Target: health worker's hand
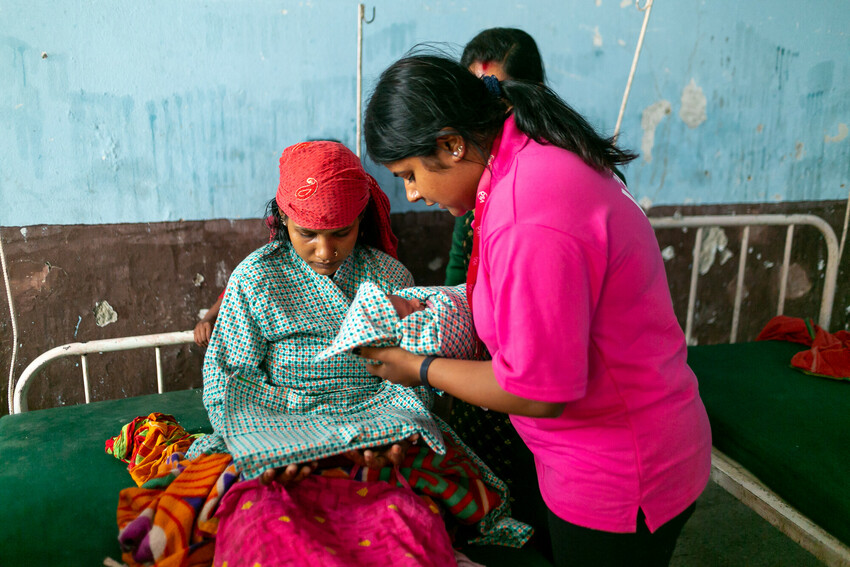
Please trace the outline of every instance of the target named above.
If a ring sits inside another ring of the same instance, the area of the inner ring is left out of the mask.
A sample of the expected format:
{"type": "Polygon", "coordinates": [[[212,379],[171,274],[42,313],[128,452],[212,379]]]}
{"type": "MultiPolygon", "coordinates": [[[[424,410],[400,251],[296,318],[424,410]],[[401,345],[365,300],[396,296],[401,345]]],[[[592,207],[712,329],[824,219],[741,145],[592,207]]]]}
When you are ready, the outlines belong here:
{"type": "Polygon", "coordinates": [[[419,369],[425,357],[414,354],[399,347],[378,348],[370,347],[362,347],[358,353],[360,357],[380,361],[378,365],[367,364],[366,369],[371,374],[396,384],[407,386],[420,386],[419,369]]]}

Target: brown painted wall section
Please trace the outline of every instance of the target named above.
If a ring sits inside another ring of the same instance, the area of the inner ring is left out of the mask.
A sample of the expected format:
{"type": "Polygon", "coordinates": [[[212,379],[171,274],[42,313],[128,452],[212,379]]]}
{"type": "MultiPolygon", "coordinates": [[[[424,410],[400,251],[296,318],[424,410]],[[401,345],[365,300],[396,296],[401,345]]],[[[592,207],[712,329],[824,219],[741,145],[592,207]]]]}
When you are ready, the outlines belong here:
{"type": "MultiPolygon", "coordinates": [[[[65,343],[192,329],[201,309],[211,306],[237,263],[266,240],[262,221],[254,219],[117,225],[8,227],[0,229],[5,247],[17,315],[19,342],[15,372],[17,377],[38,354],[65,343]],[[104,326],[96,325],[95,306],[105,300],[118,315],[115,321],[104,326]]],[[[393,225],[400,242],[399,254],[420,285],[442,284],[454,219],[441,211],[393,214],[393,225]]],[[[775,312],[779,273],[784,246],[784,228],[752,230],[747,275],[749,286],[744,300],[739,340],[751,340],[775,312]]],[[[710,271],[700,280],[695,325],[700,344],[728,341],[736,277],[740,229],[726,229],[727,249],[735,255],[723,264],[719,255],[710,271]]],[[[89,373],[94,401],[156,392],[155,364],[152,350],[89,356],[89,373]]],[[[799,229],[795,237],[797,253],[792,259],[792,298],[786,303],[786,315],[815,317],[824,278],[820,263],[826,256],[814,229],[799,229]]],[[[650,216],[746,213],[814,213],[828,221],[840,237],[846,202],[816,202],[756,205],[696,207],[662,207],[651,209],[650,216]]],[[[54,363],[31,388],[28,398],[31,409],[84,402],[78,356],[54,363]]],[[[660,248],[671,247],[675,254],[666,264],[677,313],[683,326],[694,231],[671,230],[658,233],[660,248]]],[[[162,348],[166,390],[200,386],[203,349],[192,346],[162,348]]],[[[847,253],[839,273],[832,330],[850,327],[850,291],[847,253]]],[[[12,349],[12,331],[4,291],[0,304],[0,374],[7,380],[12,349]]],[[[0,413],[6,413],[6,387],[0,393],[0,413]]]]}

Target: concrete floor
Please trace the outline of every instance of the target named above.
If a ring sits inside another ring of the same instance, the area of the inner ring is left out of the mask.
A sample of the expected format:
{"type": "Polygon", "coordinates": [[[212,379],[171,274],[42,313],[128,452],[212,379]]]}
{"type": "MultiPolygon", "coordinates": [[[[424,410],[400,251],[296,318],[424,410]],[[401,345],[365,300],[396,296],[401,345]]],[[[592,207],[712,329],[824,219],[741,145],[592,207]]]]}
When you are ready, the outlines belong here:
{"type": "Polygon", "coordinates": [[[670,567],[820,567],[824,564],[799,546],[762,518],[713,482],[710,482],[697,504],[694,514],[685,526],[679,540],[670,567]]]}

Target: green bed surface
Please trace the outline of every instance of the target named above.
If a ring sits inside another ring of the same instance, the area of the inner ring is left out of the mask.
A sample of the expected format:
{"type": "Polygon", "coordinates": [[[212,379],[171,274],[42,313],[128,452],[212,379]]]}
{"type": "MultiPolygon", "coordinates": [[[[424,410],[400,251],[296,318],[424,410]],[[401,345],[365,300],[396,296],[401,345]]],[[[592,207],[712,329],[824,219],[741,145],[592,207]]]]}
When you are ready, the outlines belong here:
{"type": "MultiPolygon", "coordinates": [[[[35,566],[99,566],[107,556],[120,561],[120,549],[117,542],[116,510],[120,490],[135,485],[126,469],[126,464],[106,453],[104,449],[106,439],[119,434],[122,427],[136,417],[156,412],[174,415],[180,424],[191,433],[212,431],[202,403],[200,390],[188,390],[110,401],[41,410],[0,418],[0,567],[35,566]]],[[[508,565],[512,566],[547,567],[551,565],[540,552],[528,546],[518,549],[490,546],[481,547],[469,546],[463,551],[471,558],[489,566],[508,565]]]]}
{"type": "Polygon", "coordinates": [[[120,561],[120,549],[117,542],[116,510],[120,490],[135,485],[127,470],[127,465],[105,452],[105,440],[119,434],[122,427],[136,417],[158,412],[174,415],[182,426],[192,433],[212,431],[202,403],[200,390],[187,390],[125,399],[34,411],[0,418],[0,550],[0,566],[99,566],[107,556],[120,561]]]}
{"type": "Polygon", "coordinates": [[[689,364],[698,377],[700,393],[708,412],[715,447],[742,465],[795,508],[846,544],[850,544],[850,382],[833,380],[807,375],[789,366],[794,353],[806,349],[803,345],[785,342],[765,341],[727,345],[689,347],[689,364]]]}

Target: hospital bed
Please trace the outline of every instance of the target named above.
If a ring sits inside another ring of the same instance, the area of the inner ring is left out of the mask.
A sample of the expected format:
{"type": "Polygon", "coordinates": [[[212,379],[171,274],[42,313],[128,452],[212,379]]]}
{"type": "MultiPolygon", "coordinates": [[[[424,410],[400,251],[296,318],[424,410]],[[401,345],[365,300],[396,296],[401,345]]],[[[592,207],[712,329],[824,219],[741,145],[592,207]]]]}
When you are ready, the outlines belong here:
{"type": "MultiPolygon", "coordinates": [[[[785,252],[778,270],[777,315],[785,311],[795,234],[816,228],[826,249],[819,283],[818,323],[828,329],[837,275],[837,248],[835,234],[822,219],[806,214],[651,218],[669,265],[676,265],[664,241],[693,252],[689,260],[678,259],[679,264],[691,267],[688,277],[670,277],[678,312],[686,305],[682,321],[689,344],[689,362],[699,378],[701,394],[708,410],[713,432],[712,479],[828,565],[850,566],[850,471],[849,384],[804,375],[788,367],[791,356],[803,346],[776,342],[737,342],[746,310],[748,259],[757,256],[751,236],[755,230],[785,231],[785,252]],[[700,273],[705,267],[706,243],[718,229],[732,231],[740,243],[731,309],[731,326],[724,344],[697,345],[697,335],[706,313],[700,298],[700,273]],[[686,286],[687,295],[675,287],[686,286]]],[[[101,565],[105,557],[120,558],[116,538],[115,514],[118,491],[133,484],[124,464],[104,453],[104,442],[133,418],[156,411],[173,414],[190,433],[211,431],[199,390],[164,392],[160,349],[192,342],[191,331],[62,345],[34,359],[19,379],[14,392],[14,414],[0,420],[0,565],[33,564],[101,565]],[[87,358],[105,352],[142,348],[154,348],[158,393],[140,397],[91,403],[87,358]],[[27,390],[42,368],[53,359],[79,355],[86,404],[27,412],[27,390]]],[[[482,548],[470,556],[489,565],[548,565],[535,549],[482,548]]]]}

